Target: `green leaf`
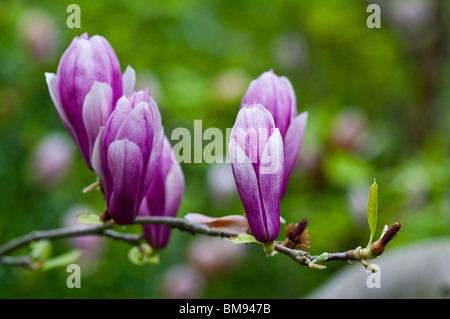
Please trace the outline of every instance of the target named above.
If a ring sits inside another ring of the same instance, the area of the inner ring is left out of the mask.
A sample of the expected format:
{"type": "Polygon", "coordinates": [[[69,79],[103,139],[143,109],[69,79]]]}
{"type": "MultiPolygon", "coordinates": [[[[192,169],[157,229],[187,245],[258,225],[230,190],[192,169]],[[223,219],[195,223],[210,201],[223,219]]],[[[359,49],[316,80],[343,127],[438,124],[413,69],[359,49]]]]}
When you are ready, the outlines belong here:
{"type": "Polygon", "coordinates": [[[377,219],[378,213],[378,187],[375,179],[374,182],[371,187],[369,191],[369,197],[367,209],[367,214],[368,222],[370,229],[371,232],[368,245],[367,246],[368,248],[371,244],[376,230],[377,219]]]}
{"type": "Polygon", "coordinates": [[[46,271],[61,267],[64,267],[71,264],[75,263],[81,255],[81,252],[78,250],[74,250],[47,260],[43,264],[41,268],[42,271],[46,271]]]}
{"type": "Polygon", "coordinates": [[[323,261],[329,258],[330,254],[331,253],[324,252],[326,253],[323,253],[316,258],[313,262],[314,264],[318,264],[318,263],[323,261]]]}
{"type": "Polygon", "coordinates": [[[78,214],[77,217],[78,222],[85,225],[91,225],[104,224],[100,221],[100,217],[98,215],[90,213],[81,213],[83,214],[78,214]]]}
{"type": "Polygon", "coordinates": [[[158,264],[159,262],[159,256],[157,253],[157,251],[147,244],[143,244],[139,246],[135,246],[131,248],[128,254],[128,257],[131,262],[136,265],[141,266],[151,263],[154,264],[158,264]]]}
{"type": "Polygon", "coordinates": [[[33,260],[38,261],[42,261],[46,260],[51,257],[52,249],[52,245],[50,241],[46,240],[40,240],[31,243],[30,246],[32,250],[30,254],[33,260]]]}
{"type": "Polygon", "coordinates": [[[263,245],[262,244],[262,243],[256,240],[254,236],[247,234],[240,234],[238,235],[230,238],[230,241],[234,244],[241,244],[254,243],[263,245]]]}

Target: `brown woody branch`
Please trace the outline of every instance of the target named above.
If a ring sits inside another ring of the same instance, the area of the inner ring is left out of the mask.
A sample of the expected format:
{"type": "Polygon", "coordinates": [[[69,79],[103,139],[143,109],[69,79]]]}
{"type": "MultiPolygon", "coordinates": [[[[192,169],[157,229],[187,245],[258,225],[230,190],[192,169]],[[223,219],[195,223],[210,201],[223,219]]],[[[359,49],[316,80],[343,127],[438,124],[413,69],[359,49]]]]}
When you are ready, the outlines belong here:
{"type": "MultiPolygon", "coordinates": [[[[32,261],[28,255],[16,256],[9,256],[7,255],[26,246],[32,242],[44,239],[55,239],[68,238],[87,235],[94,235],[107,237],[134,245],[139,245],[143,239],[141,234],[122,233],[113,230],[113,228],[119,226],[111,222],[107,223],[82,227],[72,227],[62,228],[44,231],[35,231],[12,240],[0,246],[0,264],[19,266],[32,269],[32,261]]],[[[238,234],[209,227],[203,224],[195,223],[183,218],[163,217],[137,217],[133,224],[158,224],[185,231],[195,234],[199,234],[216,237],[229,238],[237,236],[238,234]]],[[[331,253],[325,261],[339,260],[343,261],[358,260],[362,262],[366,259],[370,259],[378,256],[382,254],[386,246],[396,235],[400,229],[401,225],[397,222],[389,228],[381,239],[373,243],[369,250],[360,249],[350,250],[346,252],[331,253]]],[[[325,267],[314,262],[318,256],[312,256],[307,252],[303,250],[289,248],[280,243],[275,243],[274,248],[277,253],[285,255],[289,257],[301,265],[307,265],[313,268],[317,268],[321,269],[325,267]]]]}

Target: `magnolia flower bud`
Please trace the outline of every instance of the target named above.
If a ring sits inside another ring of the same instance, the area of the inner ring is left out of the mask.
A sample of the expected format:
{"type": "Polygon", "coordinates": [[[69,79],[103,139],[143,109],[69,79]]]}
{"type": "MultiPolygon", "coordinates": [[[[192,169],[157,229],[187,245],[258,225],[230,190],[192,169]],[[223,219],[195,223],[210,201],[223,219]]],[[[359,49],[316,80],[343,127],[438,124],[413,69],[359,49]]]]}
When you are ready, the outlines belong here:
{"type": "Polygon", "coordinates": [[[283,157],[283,144],[280,130],[275,127],[272,116],[263,106],[252,103],[248,106],[244,106],[239,112],[230,136],[229,151],[235,182],[245,210],[251,231],[257,240],[264,243],[273,241],[278,237],[280,225],[280,204],[283,179],[284,162],[283,157]]]}
{"type": "Polygon", "coordinates": [[[282,191],[283,196],[291,173],[297,161],[303,140],[306,127],[307,117],[307,112],[297,115],[297,110],[296,97],[290,81],[285,77],[278,77],[272,70],[264,73],[258,78],[250,83],[249,87],[241,103],[241,108],[254,103],[262,105],[272,114],[276,129],[278,128],[283,139],[284,147],[284,173],[282,191]]]}
{"type": "Polygon", "coordinates": [[[124,96],[118,100],[116,107],[105,126],[101,128],[95,143],[92,159],[92,165],[99,178],[103,187],[109,216],[116,222],[123,225],[132,222],[138,214],[139,207],[146,193],[155,174],[161,155],[163,143],[164,132],[159,111],[156,102],[151,98],[148,90],[134,93],[128,98],[124,96]]]}
{"type": "Polygon", "coordinates": [[[106,39],[98,35],[89,38],[87,32],[79,37],[75,37],[71,44],[62,56],[58,67],[57,74],[46,73],[46,79],[50,94],[61,120],[78,147],[88,167],[92,169],[91,159],[95,140],[101,126],[104,126],[117,101],[123,94],[127,95],[133,90],[135,74],[131,68],[127,68],[122,81],[122,77],[119,62],[114,51],[106,39]]]}

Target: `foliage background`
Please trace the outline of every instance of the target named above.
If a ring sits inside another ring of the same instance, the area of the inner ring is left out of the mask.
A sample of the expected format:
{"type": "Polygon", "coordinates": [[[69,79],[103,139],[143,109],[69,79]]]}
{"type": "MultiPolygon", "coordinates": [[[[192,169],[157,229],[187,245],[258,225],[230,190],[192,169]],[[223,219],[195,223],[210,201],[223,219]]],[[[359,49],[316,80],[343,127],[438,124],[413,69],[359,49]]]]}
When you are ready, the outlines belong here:
{"type": "MultiPolygon", "coordinates": [[[[73,164],[64,179],[48,187],[34,181],[31,166],[31,154],[40,140],[50,132],[65,132],[51,101],[43,72],[56,72],[59,58],[74,36],[86,32],[105,36],[117,53],[123,70],[130,64],[140,77],[139,86],[149,85],[161,111],[166,134],[178,127],[193,128],[194,119],[203,119],[203,128],[216,127],[224,129],[233,125],[240,101],[250,81],[271,68],[290,79],[296,92],[299,111],[309,111],[308,125],[301,156],[281,206],[282,216],[289,222],[307,218],[313,253],[348,250],[366,244],[369,234],[365,211],[368,190],[375,177],[379,185],[379,229],[398,220],[402,222],[403,230],[389,249],[410,243],[449,235],[450,218],[449,163],[450,79],[448,49],[449,2],[432,0],[413,15],[406,1],[395,10],[381,1],[382,26],[379,30],[366,27],[368,2],[353,0],[303,1],[202,0],[186,1],[77,1],[81,8],[81,29],[66,28],[66,7],[71,1],[2,1],[0,13],[0,194],[0,243],[34,230],[60,227],[64,212],[75,203],[87,203],[102,213],[104,204],[98,192],[82,194],[81,190],[96,179],[75,150],[73,164]],[[38,42],[50,37],[47,56],[39,58],[30,50],[29,29],[24,28],[28,16],[37,13],[49,21],[52,31],[34,35],[38,42]]],[[[82,289],[67,289],[66,284],[67,272],[62,268],[46,272],[32,272],[0,265],[0,298],[164,298],[160,280],[169,267],[186,262],[186,248],[194,236],[174,230],[169,247],[162,252],[160,264],[140,267],[131,264],[126,257],[130,246],[109,240],[98,260],[97,269],[83,273],[82,289]]],[[[260,249],[249,245],[241,261],[224,275],[209,279],[199,298],[295,298],[304,296],[347,264],[329,263],[327,271],[315,271],[298,265],[283,256],[267,259],[260,249]]],[[[212,195],[208,180],[211,164],[182,164],[186,182],[186,190],[179,213],[196,212],[217,216],[243,212],[237,193],[225,201],[212,195]]],[[[54,253],[59,254],[71,249],[65,240],[54,242],[54,253]]]]}

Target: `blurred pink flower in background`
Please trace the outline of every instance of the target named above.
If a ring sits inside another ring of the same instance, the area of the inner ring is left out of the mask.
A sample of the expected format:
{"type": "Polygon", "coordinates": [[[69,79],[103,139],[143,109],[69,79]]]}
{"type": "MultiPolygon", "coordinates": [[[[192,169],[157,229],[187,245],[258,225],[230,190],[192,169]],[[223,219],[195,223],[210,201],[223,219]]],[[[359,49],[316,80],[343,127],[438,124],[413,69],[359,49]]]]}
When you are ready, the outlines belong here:
{"type": "Polygon", "coordinates": [[[42,139],[34,150],[32,156],[32,171],[31,173],[34,181],[38,184],[48,187],[52,186],[63,179],[68,172],[72,164],[74,151],[71,140],[64,134],[58,132],[54,133],[51,133],[47,135],[42,139]]]}
{"type": "Polygon", "coordinates": [[[292,72],[298,71],[302,69],[306,66],[308,58],[307,46],[303,38],[296,34],[286,33],[280,35],[274,39],[272,47],[273,51],[272,54],[277,64],[282,70],[284,72],[292,72]]]}
{"type": "Polygon", "coordinates": [[[50,15],[44,11],[34,9],[26,12],[19,21],[19,32],[28,53],[37,63],[44,63],[53,60],[57,52],[60,41],[60,36],[55,23],[50,15]]]}
{"type": "Polygon", "coordinates": [[[436,13],[437,7],[435,2],[431,0],[394,0],[385,3],[388,5],[388,17],[396,28],[406,33],[414,33],[423,31],[430,23],[436,13]]]}
{"type": "Polygon", "coordinates": [[[244,258],[245,247],[242,245],[237,245],[233,244],[226,239],[209,237],[200,237],[192,240],[187,247],[187,261],[176,265],[166,270],[160,281],[161,294],[166,298],[175,299],[190,299],[201,298],[209,280],[219,276],[224,275],[234,267],[238,262],[244,258]]]}
{"type": "Polygon", "coordinates": [[[367,206],[368,194],[367,190],[371,185],[354,185],[349,187],[347,191],[347,195],[350,213],[355,226],[360,227],[365,227],[367,223],[367,206]]]}
{"type": "Polygon", "coordinates": [[[187,252],[189,261],[208,278],[219,276],[230,270],[243,258],[245,249],[244,245],[239,245],[233,244],[228,240],[220,238],[213,238],[199,237],[190,242],[187,252]]]}
{"type": "Polygon", "coordinates": [[[165,298],[174,299],[193,299],[201,297],[205,286],[205,278],[203,274],[193,266],[187,263],[185,264],[179,264],[174,266],[166,271],[161,279],[161,290],[165,298]]]}
{"type": "Polygon", "coordinates": [[[218,204],[222,205],[228,203],[233,197],[237,195],[237,192],[231,165],[230,163],[215,163],[210,165],[207,174],[207,178],[208,190],[210,199],[213,204],[218,204]]]}
{"type": "Polygon", "coordinates": [[[239,69],[230,69],[222,72],[217,75],[213,80],[213,88],[214,96],[223,101],[235,101],[241,99],[244,93],[249,81],[249,76],[245,70],[239,69]]]}
{"type": "MultiPolygon", "coordinates": [[[[73,249],[77,249],[81,251],[81,256],[80,261],[86,265],[94,265],[100,255],[105,243],[103,238],[101,236],[89,235],[85,235],[83,236],[73,237],[68,240],[73,249]]],[[[81,228],[88,227],[78,222],[77,217],[78,214],[90,213],[94,213],[96,211],[91,207],[84,204],[77,204],[72,206],[64,213],[62,223],[64,227],[77,227],[81,228]]]]}
{"type": "Polygon", "coordinates": [[[365,145],[367,145],[368,130],[368,121],[366,115],[361,110],[354,108],[350,108],[344,110],[336,117],[332,126],[332,130],[331,137],[334,145],[340,148],[350,151],[358,152],[362,151],[365,145]]]}

